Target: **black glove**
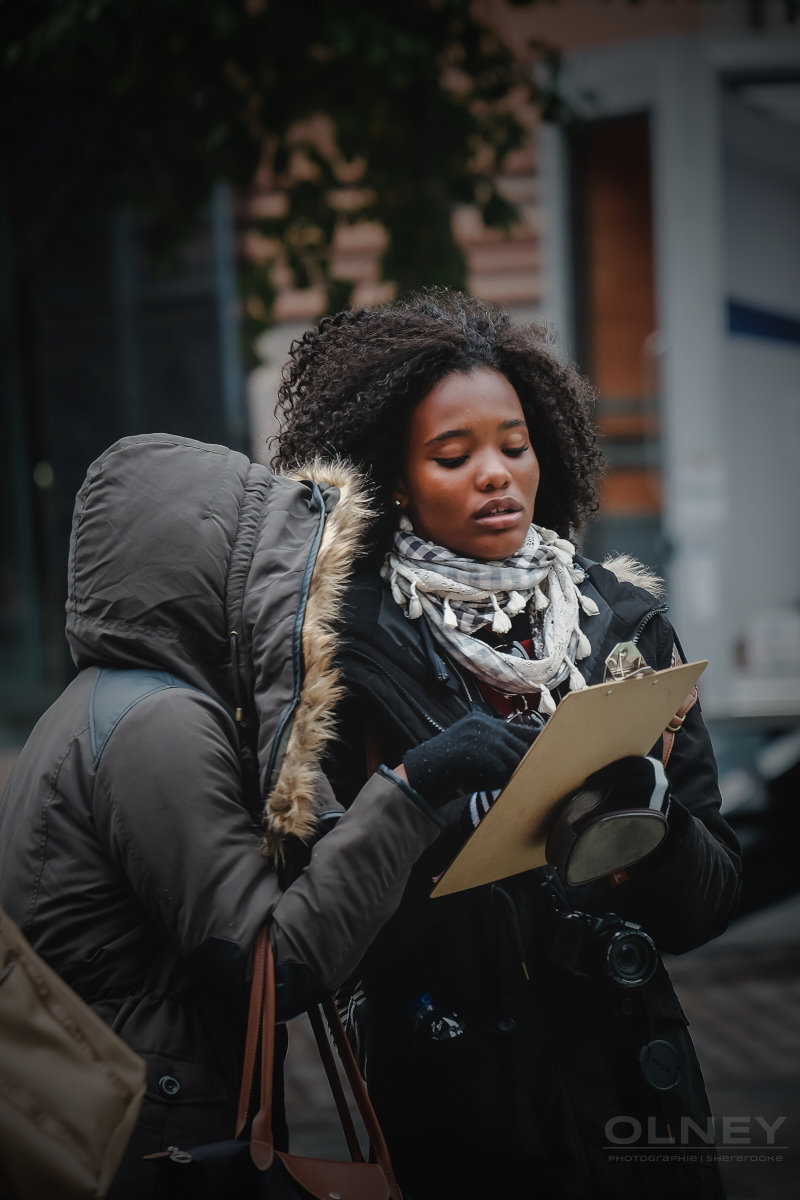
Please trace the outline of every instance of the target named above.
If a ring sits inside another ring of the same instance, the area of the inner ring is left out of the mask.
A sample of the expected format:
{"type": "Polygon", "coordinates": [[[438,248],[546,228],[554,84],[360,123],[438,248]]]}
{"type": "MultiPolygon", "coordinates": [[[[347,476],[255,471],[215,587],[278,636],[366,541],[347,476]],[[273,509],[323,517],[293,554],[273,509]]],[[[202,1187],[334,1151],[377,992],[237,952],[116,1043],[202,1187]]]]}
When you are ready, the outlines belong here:
{"type": "Polygon", "coordinates": [[[502,787],[538,734],[539,729],[513,724],[480,712],[473,712],[461,718],[446,730],[406,752],[403,761],[409,783],[429,803],[435,807],[462,793],[502,787]]]}
{"type": "Polygon", "coordinates": [[[638,808],[648,808],[667,813],[668,806],[667,780],[662,763],[653,757],[628,756],[612,762],[590,775],[576,792],[583,793],[594,792],[598,794],[592,811],[596,815],[621,809],[638,808]]]}
{"type": "Polygon", "coordinates": [[[581,786],[567,796],[557,810],[548,835],[545,852],[548,861],[556,866],[563,881],[571,885],[589,882],[633,865],[650,853],[663,841],[668,831],[669,794],[666,776],[661,761],[649,757],[629,756],[615,761],[590,775],[581,786]]]}

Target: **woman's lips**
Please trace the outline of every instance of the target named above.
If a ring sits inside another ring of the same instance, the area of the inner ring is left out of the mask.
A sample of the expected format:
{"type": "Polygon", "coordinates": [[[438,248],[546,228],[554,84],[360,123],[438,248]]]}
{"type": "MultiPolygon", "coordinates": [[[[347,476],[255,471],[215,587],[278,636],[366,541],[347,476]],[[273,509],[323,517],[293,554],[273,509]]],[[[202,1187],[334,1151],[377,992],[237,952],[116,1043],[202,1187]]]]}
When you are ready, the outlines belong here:
{"type": "Polygon", "coordinates": [[[477,523],[484,529],[490,529],[496,531],[503,531],[516,527],[520,522],[522,513],[518,511],[506,511],[491,515],[476,518],[477,523]]]}
{"type": "Polygon", "coordinates": [[[499,531],[514,528],[522,518],[522,508],[517,502],[513,501],[486,503],[474,516],[475,521],[484,528],[499,531]]]}

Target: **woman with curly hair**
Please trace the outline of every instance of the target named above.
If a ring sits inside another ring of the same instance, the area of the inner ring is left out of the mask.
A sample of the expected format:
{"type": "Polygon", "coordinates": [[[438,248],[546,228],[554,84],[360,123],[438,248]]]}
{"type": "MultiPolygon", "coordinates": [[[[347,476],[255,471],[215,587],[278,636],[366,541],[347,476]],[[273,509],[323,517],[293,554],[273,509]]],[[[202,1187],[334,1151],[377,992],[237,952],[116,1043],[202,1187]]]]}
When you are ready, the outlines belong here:
{"type": "Polygon", "coordinates": [[[472,1198],[722,1195],[718,1172],[706,1151],[709,1109],[686,1022],[658,951],[685,952],[722,932],[733,911],[739,891],[739,847],[722,817],[714,756],[698,705],[689,708],[674,745],[613,763],[563,802],[554,829],[570,844],[604,814],[625,811],[624,834],[577,876],[554,851],[554,865],[432,900],[431,887],[498,794],[482,791],[473,765],[481,745],[535,735],[566,693],[602,681],[607,657],[617,644],[632,641],[651,668],[672,666],[677,645],[655,578],[629,559],[598,565],[577,552],[576,537],[597,507],[596,484],[603,465],[592,420],[592,388],[552,354],[543,331],[465,295],[435,289],[393,305],[349,311],[325,320],[294,343],[279,394],[278,464],[292,469],[310,458],[335,456],[355,466],[373,488],[374,523],[343,605],[339,666],[347,689],[327,773],[345,807],[374,772],[398,776],[438,819],[443,833],[416,863],[398,911],[376,937],[347,993],[349,1018],[401,1185],[416,1200],[472,1198]],[[605,969],[602,953],[618,930],[630,934],[648,962],[605,969]],[[460,721],[456,747],[434,739],[460,721]]]}

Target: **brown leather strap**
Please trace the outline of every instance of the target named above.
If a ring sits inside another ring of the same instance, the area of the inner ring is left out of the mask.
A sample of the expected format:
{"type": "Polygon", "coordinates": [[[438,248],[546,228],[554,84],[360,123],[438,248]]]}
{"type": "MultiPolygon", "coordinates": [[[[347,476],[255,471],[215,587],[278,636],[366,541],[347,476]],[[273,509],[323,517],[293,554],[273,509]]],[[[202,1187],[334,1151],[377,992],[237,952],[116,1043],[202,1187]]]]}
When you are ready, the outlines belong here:
{"type": "MultiPolygon", "coordinates": [[[[258,1050],[260,1045],[259,1084],[260,1107],[253,1119],[250,1150],[253,1163],[263,1171],[271,1164],[273,1156],[272,1107],[275,1019],[275,974],[274,957],[267,929],[262,928],[256,938],[242,1078],[235,1134],[238,1138],[246,1126],[249,1113],[258,1050]]],[[[390,1188],[391,1200],[402,1200],[402,1195],[394,1177],[385,1140],[341,1020],[332,998],[326,997],[322,1006],[378,1164],[383,1171],[390,1188]]],[[[309,1017],[352,1159],[363,1163],[364,1159],[327,1036],[317,1007],[309,1011],[309,1017]]]]}
{"type": "Polygon", "coordinates": [[[387,1145],[341,1019],[334,1003],[330,997],[326,997],[321,1004],[328,1022],[334,1042],[338,1051],[368,1137],[374,1151],[376,1161],[381,1167],[392,1189],[391,1193],[393,1200],[402,1200],[402,1195],[393,1173],[387,1145]]]}
{"type": "Polygon", "coordinates": [[[364,1161],[358,1138],[332,1051],[330,1041],[325,1031],[324,1025],[318,1006],[308,1009],[308,1016],[336,1106],[352,1160],[360,1162],[364,1161]]]}
{"type": "Polygon", "coordinates": [[[275,1000],[274,957],[266,928],[261,929],[257,941],[257,964],[261,964],[262,988],[261,1022],[260,1037],[261,1044],[260,1069],[260,1107],[253,1120],[251,1138],[251,1157],[262,1170],[271,1163],[271,1151],[266,1160],[262,1157],[257,1159],[253,1149],[258,1146],[273,1148],[272,1119],[272,1096],[274,1061],[275,1000]]]}
{"type": "MultiPolygon", "coordinates": [[[[682,729],[686,716],[698,699],[697,687],[695,685],[686,697],[662,734],[662,765],[666,766],[672,751],[676,734],[682,729]]],[[[673,647],[672,666],[681,665],[683,661],[676,647],[673,647]]]]}
{"type": "Polygon", "coordinates": [[[267,931],[263,929],[258,933],[254,947],[252,980],[251,985],[243,1069],[236,1123],[234,1136],[238,1138],[246,1126],[251,1101],[257,1051],[262,1031],[262,1016],[265,976],[267,931]]]}

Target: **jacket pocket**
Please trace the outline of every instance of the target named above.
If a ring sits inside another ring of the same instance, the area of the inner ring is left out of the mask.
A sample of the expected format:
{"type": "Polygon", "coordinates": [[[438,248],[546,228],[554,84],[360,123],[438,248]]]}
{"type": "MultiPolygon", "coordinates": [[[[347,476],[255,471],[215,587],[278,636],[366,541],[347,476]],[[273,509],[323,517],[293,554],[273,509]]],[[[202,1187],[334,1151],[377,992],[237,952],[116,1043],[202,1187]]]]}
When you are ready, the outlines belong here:
{"type": "Polygon", "coordinates": [[[139,1124],[158,1135],[163,1146],[174,1144],[187,1148],[205,1142],[230,1138],[233,1134],[236,1101],[220,1077],[206,1065],[157,1054],[144,1054],[147,1066],[147,1086],[139,1124]]]}

